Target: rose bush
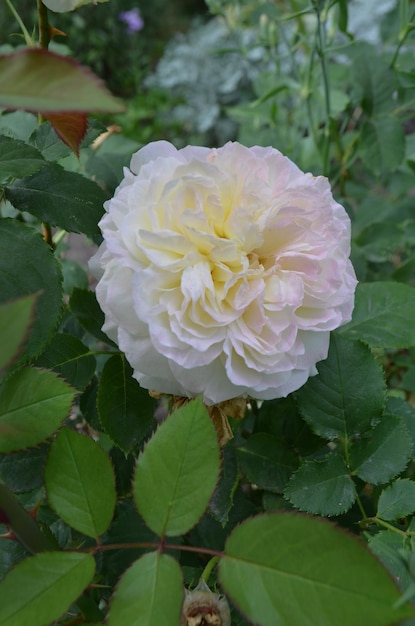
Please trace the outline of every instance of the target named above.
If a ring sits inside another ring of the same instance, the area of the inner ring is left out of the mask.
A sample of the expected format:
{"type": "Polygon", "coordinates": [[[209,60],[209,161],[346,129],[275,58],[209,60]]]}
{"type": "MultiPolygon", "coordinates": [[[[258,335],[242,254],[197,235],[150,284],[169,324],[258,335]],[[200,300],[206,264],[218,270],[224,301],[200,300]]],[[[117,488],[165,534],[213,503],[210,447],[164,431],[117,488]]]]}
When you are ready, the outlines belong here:
{"type": "Polygon", "coordinates": [[[112,199],[105,204],[106,213],[99,224],[105,239],[90,264],[99,281],[95,292],[106,317],[104,331],[120,346],[134,370],[134,375],[143,387],[170,394],[192,397],[202,393],[205,404],[214,404],[231,398],[247,396],[263,399],[282,397],[299,388],[316,372],[316,363],[327,356],[330,331],[349,321],[353,309],[356,278],[350,259],[350,221],[343,207],[334,200],[327,179],[306,174],[276,149],[260,147],[247,148],[237,143],[229,143],[218,149],[188,146],[180,151],[163,140],[144,147],[133,156],[130,167],[112,199]]]}

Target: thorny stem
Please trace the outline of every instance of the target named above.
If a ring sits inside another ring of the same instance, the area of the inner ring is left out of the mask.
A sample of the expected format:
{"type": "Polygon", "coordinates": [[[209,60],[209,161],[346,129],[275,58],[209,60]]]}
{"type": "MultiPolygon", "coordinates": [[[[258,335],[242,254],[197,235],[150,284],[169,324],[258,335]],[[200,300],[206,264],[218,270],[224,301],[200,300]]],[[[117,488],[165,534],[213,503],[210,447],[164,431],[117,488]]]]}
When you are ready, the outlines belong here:
{"type": "MultiPolygon", "coordinates": [[[[96,546],[83,549],[79,551],[96,554],[102,551],[111,550],[141,548],[159,549],[159,542],[133,542],[129,543],[100,544],[96,546]]],[[[218,559],[224,555],[222,552],[208,548],[198,547],[176,544],[165,543],[162,547],[166,550],[176,550],[185,551],[210,555],[218,559]]]]}
{"type": "Polygon", "coordinates": [[[51,37],[49,22],[48,17],[48,11],[47,7],[43,4],[42,0],[38,0],[38,8],[39,30],[39,43],[42,48],[47,49],[49,45],[51,37]]]}
{"type": "MultiPolygon", "coordinates": [[[[48,10],[41,0],[37,0],[39,27],[39,41],[40,47],[47,50],[50,42],[51,36],[48,18],[48,10]]],[[[53,240],[53,236],[51,226],[47,223],[42,223],[42,229],[45,242],[49,245],[52,251],[56,248],[55,244],[53,240]]],[[[42,116],[40,114],[38,123],[40,124],[42,120],[42,116]]]]}

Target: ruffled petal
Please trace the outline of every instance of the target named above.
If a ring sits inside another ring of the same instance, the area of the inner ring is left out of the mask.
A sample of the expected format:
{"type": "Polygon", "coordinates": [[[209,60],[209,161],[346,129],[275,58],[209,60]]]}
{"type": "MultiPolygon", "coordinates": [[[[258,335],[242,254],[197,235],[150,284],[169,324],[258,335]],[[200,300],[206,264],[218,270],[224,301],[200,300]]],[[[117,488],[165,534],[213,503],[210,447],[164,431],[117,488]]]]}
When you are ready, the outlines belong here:
{"type": "Polygon", "coordinates": [[[334,200],[327,179],[306,174],[274,148],[246,147],[234,142],[217,149],[190,146],[179,150],[164,140],[149,144],[134,155],[113,198],[104,204],[106,212],[100,223],[104,241],[91,263],[91,269],[98,279],[97,298],[106,316],[104,329],[120,346],[134,370],[134,375],[142,386],[162,392],[191,397],[201,394],[208,405],[238,397],[268,399],[285,396],[298,388],[317,372],[316,363],[327,357],[330,331],[350,321],[357,279],[350,261],[350,221],[344,208],[334,200]]]}

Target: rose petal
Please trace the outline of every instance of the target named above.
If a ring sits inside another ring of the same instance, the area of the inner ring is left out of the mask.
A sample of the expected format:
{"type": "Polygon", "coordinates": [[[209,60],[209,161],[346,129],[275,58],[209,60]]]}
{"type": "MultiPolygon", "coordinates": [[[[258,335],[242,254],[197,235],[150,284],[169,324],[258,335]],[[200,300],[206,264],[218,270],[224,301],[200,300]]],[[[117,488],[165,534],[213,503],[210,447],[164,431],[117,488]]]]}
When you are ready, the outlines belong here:
{"type": "Polygon", "coordinates": [[[152,143],[137,152],[113,198],[105,204],[106,213],[100,223],[104,241],[91,263],[91,269],[98,279],[97,297],[106,317],[104,329],[123,349],[141,386],[190,398],[201,393],[206,404],[215,404],[232,398],[248,396],[265,399],[285,396],[303,385],[308,377],[316,374],[316,363],[327,357],[330,331],[350,320],[353,307],[356,278],[350,259],[350,221],[345,210],[333,199],[327,179],[306,174],[274,148],[246,147],[234,142],[216,149],[189,146],[179,151],[166,141],[152,143]]]}

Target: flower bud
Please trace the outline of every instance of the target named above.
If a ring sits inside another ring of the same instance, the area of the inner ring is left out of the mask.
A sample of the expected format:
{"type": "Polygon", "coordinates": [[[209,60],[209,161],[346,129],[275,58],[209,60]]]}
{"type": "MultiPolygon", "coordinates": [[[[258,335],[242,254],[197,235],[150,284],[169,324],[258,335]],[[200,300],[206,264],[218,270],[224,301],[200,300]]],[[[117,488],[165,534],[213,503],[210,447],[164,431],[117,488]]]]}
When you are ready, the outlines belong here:
{"type": "Polygon", "coordinates": [[[224,596],[211,591],[204,580],[200,579],[199,583],[193,591],[185,590],[185,597],[182,610],[182,615],[181,626],[230,626],[231,622],[229,606],[224,596]]]}

